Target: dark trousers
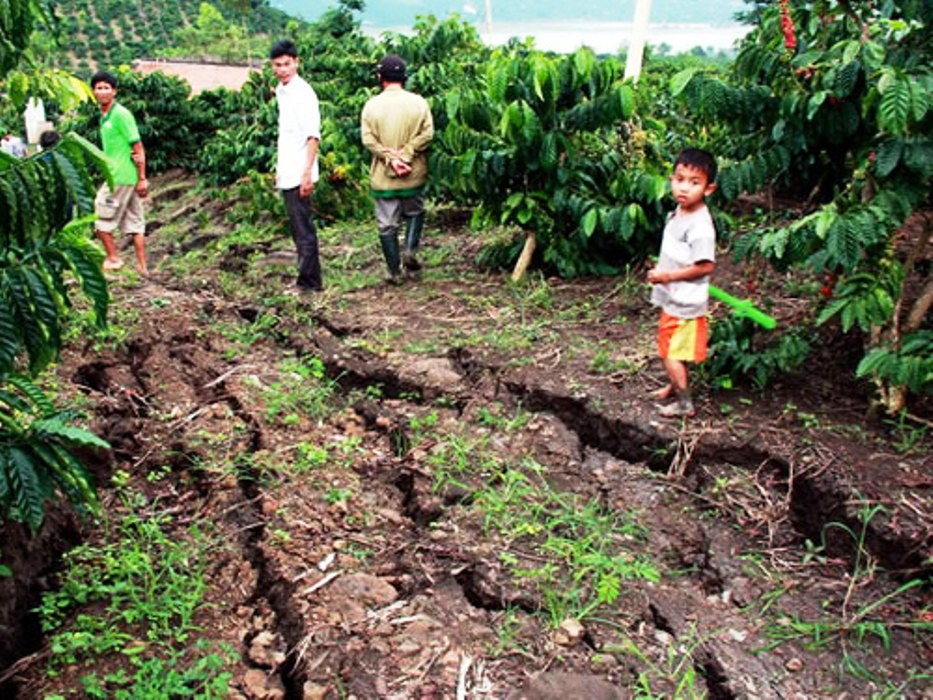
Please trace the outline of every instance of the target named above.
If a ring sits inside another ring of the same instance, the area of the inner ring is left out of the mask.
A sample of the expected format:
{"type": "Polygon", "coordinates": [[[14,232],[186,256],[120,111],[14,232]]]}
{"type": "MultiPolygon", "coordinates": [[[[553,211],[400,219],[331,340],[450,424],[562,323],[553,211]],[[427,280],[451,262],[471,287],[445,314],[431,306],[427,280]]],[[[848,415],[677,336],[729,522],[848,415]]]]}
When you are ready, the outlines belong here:
{"type": "Polygon", "coordinates": [[[297,188],[282,190],[283,196],[291,230],[298,254],[298,271],[297,284],[301,289],[319,290],[323,288],[320,262],[318,241],[311,211],[311,196],[301,197],[297,188]]]}

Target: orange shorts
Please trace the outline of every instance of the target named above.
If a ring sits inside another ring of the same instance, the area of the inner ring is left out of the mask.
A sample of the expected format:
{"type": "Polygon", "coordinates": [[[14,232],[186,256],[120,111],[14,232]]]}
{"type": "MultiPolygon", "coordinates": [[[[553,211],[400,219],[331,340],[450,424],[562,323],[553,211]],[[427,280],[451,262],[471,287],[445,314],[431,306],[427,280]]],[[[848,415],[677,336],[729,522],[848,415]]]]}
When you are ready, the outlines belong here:
{"type": "Polygon", "coordinates": [[[689,319],[683,319],[672,316],[662,311],[660,318],[658,337],[658,349],[660,358],[691,362],[701,362],[706,360],[708,323],[706,316],[689,319]]]}

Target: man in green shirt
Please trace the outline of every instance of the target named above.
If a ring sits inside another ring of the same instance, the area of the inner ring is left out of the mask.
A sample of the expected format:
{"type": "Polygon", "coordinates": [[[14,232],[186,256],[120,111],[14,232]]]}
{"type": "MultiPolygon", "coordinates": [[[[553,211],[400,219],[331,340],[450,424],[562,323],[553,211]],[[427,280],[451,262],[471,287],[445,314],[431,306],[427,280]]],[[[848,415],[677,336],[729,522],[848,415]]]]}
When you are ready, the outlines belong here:
{"type": "Polygon", "coordinates": [[[116,77],[105,71],[99,71],[92,76],[91,85],[101,111],[100,131],[103,150],[109,161],[114,182],[113,190],[105,183],[98,192],[95,202],[97,236],[103,244],[106,255],[103,265],[105,271],[119,270],[123,265],[113,236],[116,231],[132,235],[138,270],[143,275],[148,273],[145,245],[145,222],[142,201],[148,194],[148,183],[146,176],[145,154],[135,119],[130,111],[116,102],[117,82],[116,77]]]}

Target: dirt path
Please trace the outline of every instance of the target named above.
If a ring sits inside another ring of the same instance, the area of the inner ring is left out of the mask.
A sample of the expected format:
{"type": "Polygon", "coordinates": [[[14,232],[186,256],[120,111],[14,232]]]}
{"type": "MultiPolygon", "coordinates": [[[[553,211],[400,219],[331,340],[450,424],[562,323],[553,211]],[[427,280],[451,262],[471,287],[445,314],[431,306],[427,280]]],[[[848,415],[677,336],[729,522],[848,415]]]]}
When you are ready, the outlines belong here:
{"type": "MultiPolygon", "coordinates": [[[[175,538],[190,537],[192,523],[209,523],[204,595],[211,605],[198,610],[196,637],[229,649],[232,697],[385,699],[702,697],[727,698],[925,697],[923,677],[933,658],[930,611],[931,532],[929,436],[900,447],[862,419],[864,402],[833,384],[832,375],[789,377],[766,395],[736,390],[702,394],[696,420],[664,423],[644,394],[659,384],[660,370],[651,360],[654,317],[639,286],[616,278],[573,282],[537,279],[517,288],[471,265],[478,244],[456,219],[439,212],[426,241],[424,279],[399,288],[384,287],[375,243],[364,225],[323,232],[327,293],[315,298],[289,296],[290,246],[261,219],[230,234],[236,207],[203,204],[184,182],[165,184],[153,210],[155,278],[140,283],[127,276],[115,282],[113,315],[130,334],[73,344],[58,373],[85,399],[97,432],[113,444],[113,456],[95,468],[113,484],[104,497],[112,511],[159,516],[175,538]],[[128,490],[145,495],[127,505],[128,490]]],[[[13,678],[21,699],[74,691],[88,667],[71,663],[47,677],[42,651],[13,678]]],[[[93,661],[99,670],[127,665],[117,653],[93,661]]]]}

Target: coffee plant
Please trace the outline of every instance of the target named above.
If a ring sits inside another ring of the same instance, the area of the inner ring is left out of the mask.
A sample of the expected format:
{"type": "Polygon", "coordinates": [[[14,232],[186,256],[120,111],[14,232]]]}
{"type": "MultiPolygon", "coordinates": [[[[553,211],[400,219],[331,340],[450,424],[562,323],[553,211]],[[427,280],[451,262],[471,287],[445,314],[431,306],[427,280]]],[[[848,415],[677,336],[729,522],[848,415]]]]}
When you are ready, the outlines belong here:
{"type": "MultiPolygon", "coordinates": [[[[105,323],[109,295],[100,267],[101,255],[89,238],[91,219],[79,217],[91,210],[94,193],[91,166],[104,167],[104,154],[75,134],[68,134],[54,150],[24,159],[0,154],[0,208],[6,215],[0,223],[0,520],[24,522],[34,531],[41,527],[46,502],[63,494],[81,510],[94,510],[98,502],[90,476],[72,452],[77,447],[107,448],[107,444],[89,432],[71,425],[74,415],[58,409],[32,380],[57,357],[62,344],[62,328],[74,289],[65,284],[70,275],[91,302],[99,325],[105,323]]],[[[38,17],[37,4],[26,0],[11,0],[0,24],[0,76],[9,75],[27,42],[19,34],[28,33],[38,17]],[[7,17],[17,17],[17,22],[7,23],[7,17]]]]}
{"type": "Polygon", "coordinates": [[[634,259],[642,259],[654,245],[648,245],[649,236],[660,227],[666,184],[661,165],[634,158],[628,147],[635,101],[633,86],[621,80],[621,66],[614,58],[598,58],[587,48],[570,55],[553,57],[519,44],[493,52],[476,83],[463,85],[446,96],[448,125],[440,139],[439,152],[433,163],[437,179],[444,182],[462,204],[476,205],[474,223],[513,226],[535,233],[543,262],[564,275],[609,272],[634,259]]]}
{"type": "Polygon", "coordinates": [[[100,270],[101,255],[89,239],[90,221],[89,217],[67,224],[72,208],[86,212],[91,209],[93,194],[84,161],[88,153],[103,157],[72,133],[51,153],[20,161],[2,154],[0,161],[0,203],[11,215],[0,232],[0,359],[0,519],[26,522],[34,531],[41,525],[45,502],[62,492],[80,509],[95,507],[96,498],[89,475],[70,450],[79,446],[106,448],[107,444],[89,432],[70,425],[75,415],[58,409],[31,380],[57,357],[62,341],[62,324],[71,300],[65,276],[71,274],[92,302],[98,324],[105,324],[109,292],[100,270]]]}
{"type": "Polygon", "coordinates": [[[714,146],[726,162],[721,178],[721,191],[726,200],[772,185],[804,200],[804,211],[749,232],[735,245],[739,256],[761,256],[780,270],[803,265],[836,281],[829,300],[816,314],[818,324],[839,318],[843,332],[858,332],[867,350],[857,374],[875,379],[883,407],[893,414],[905,408],[908,391],[929,392],[933,387],[928,311],[933,303],[933,281],[926,258],[927,225],[904,225],[912,213],[928,205],[933,164],[931,101],[933,53],[926,28],[933,14],[929,3],[911,1],[871,3],[782,1],[758,8],[759,24],[744,41],[728,80],[691,68],[674,77],[670,85],[699,120],[730,127],[714,146]]]}

